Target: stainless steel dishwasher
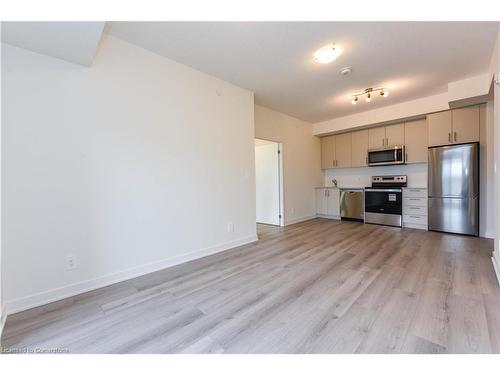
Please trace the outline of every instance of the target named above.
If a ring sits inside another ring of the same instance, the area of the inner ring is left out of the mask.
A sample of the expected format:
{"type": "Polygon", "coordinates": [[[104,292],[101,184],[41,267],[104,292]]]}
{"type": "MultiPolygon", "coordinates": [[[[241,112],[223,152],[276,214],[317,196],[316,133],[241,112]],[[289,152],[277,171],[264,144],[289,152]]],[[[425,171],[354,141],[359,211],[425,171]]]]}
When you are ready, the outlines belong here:
{"type": "Polygon", "coordinates": [[[364,221],[364,193],[363,189],[344,189],[340,188],[340,209],[341,219],[361,221],[364,221]]]}

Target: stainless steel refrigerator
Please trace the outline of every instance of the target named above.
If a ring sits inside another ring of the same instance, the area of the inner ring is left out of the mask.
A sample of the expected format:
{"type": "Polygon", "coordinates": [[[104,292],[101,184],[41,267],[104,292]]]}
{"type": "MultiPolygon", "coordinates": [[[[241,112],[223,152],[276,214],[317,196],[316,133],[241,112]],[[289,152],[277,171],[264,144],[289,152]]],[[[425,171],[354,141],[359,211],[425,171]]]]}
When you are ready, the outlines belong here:
{"type": "Polygon", "coordinates": [[[430,230],[478,236],[479,232],[479,143],[465,144],[428,148],[428,226],[430,230]]]}

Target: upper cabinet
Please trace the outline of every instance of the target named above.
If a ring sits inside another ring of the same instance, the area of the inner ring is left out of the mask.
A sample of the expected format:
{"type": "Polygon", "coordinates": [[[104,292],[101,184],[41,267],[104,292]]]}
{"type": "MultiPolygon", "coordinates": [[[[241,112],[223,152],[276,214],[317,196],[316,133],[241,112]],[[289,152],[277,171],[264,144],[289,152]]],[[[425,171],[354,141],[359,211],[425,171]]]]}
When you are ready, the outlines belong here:
{"type": "Polygon", "coordinates": [[[479,105],[430,114],[427,116],[428,130],[428,147],[459,143],[475,142],[479,141],[479,105]]]}
{"type": "Polygon", "coordinates": [[[398,124],[391,125],[385,127],[385,133],[386,137],[385,146],[390,146],[403,145],[405,142],[405,130],[404,123],[400,123],[398,124]]]}
{"type": "Polygon", "coordinates": [[[420,163],[427,162],[427,150],[428,146],[427,139],[427,123],[425,119],[421,119],[419,120],[411,121],[404,124],[405,149],[406,155],[406,163],[420,163]]]}
{"type": "Polygon", "coordinates": [[[321,169],[332,169],[335,165],[335,136],[321,137],[321,169]]]}
{"type": "Polygon", "coordinates": [[[479,106],[471,106],[473,107],[468,107],[456,109],[452,109],[453,143],[462,143],[475,142],[479,141],[479,133],[480,135],[479,126],[479,106]]]}
{"type": "Polygon", "coordinates": [[[383,127],[372,128],[368,130],[369,145],[369,149],[374,149],[404,144],[404,123],[400,123],[383,127]]]}
{"type": "Polygon", "coordinates": [[[363,167],[367,166],[367,152],[368,148],[369,130],[363,130],[359,131],[351,132],[351,167],[363,167]]]}
{"type": "Polygon", "coordinates": [[[342,168],[346,168],[351,167],[351,133],[345,133],[339,135],[329,136],[321,138],[321,169],[342,168]]]}
{"type": "Polygon", "coordinates": [[[368,131],[369,149],[375,149],[384,147],[386,138],[385,127],[378,127],[374,128],[370,128],[368,131]]]}
{"type": "Polygon", "coordinates": [[[351,167],[351,133],[340,134],[335,136],[335,168],[347,168],[351,167]]]}
{"type": "Polygon", "coordinates": [[[415,120],[386,126],[381,126],[368,129],[344,133],[321,138],[321,165],[322,169],[361,167],[367,166],[367,156],[368,150],[394,146],[405,145],[405,159],[407,164],[427,162],[427,147],[474,142],[478,142],[480,135],[480,120],[484,115],[484,106],[475,105],[469,107],[461,108],[429,114],[426,119],[415,120]]]}

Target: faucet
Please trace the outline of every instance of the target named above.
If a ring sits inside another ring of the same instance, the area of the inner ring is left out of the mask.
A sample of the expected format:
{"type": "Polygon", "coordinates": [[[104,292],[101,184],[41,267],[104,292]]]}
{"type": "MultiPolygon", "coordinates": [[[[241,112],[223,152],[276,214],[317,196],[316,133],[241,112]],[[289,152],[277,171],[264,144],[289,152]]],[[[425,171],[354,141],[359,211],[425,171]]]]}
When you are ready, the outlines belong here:
{"type": "Polygon", "coordinates": [[[333,186],[336,187],[337,187],[338,184],[336,179],[332,179],[333,186]]]}

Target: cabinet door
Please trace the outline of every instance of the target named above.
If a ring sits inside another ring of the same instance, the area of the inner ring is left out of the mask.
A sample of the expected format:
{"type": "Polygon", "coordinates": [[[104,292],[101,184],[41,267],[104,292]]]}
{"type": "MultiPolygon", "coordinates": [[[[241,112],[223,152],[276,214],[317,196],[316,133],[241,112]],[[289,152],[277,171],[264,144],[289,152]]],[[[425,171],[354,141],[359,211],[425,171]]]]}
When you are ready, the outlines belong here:
{"type": "Polygon", "coordinates": [[[339,189],[328,189],[328,194],[327,211],[329,216],[340,216],[340,193],[339,189]]]}
{"type": "Polygon", "coordinates": [[[316,211],[318,215],[327,215],[328,213],[328,202],[327,189],[316,189],[316,211]]]}
{"type": "Polygon", "coordinates": [[[335,153],[335,136],[321,137],[321,169],[329,169],[334,167],[335,153]]]}
{"type": "Polygon", "coordinates": [[[427,123],[425,119],[420,119],[422,120],[418,120],[405,123],[405,139],[406,163],[420,163],[427,162],[427,152],[428,148],[427,139],[427,123]]]}
{"type": "Polygon", "coordinates": [[[336,158],[335,167],[338,168],[351,168],[351,133],[344,133],[346,134],[335,135],[335,160],[336,158]]]}
{"type": "Polygon", "coordinates": [[[428,135],[428,145],[432,146],[449,145],[452,141],[452,120],[451,111],[444,111],[442,112],[434,113],[427,115],[428,135]]]}
{"type": "Polygon", "coordinates": [[[385,127],[376,127],[378,128],[373,128],[368,130],[369,134],[369,149],[374,149],[381,148],[385,146],[385,127]]]}
{"type": "Polygon", "coordinates": [[[390,146],[403,145],[405,141],[405,132],[404,123],[399,123],[401,124],[396,124],[388,126],[385,127],[385,135],[386,139],[385,144],[386,146],[390,146]]]}
{"type": "Polygon", "coordinates": [[[351,145],[351,163],[352,167],[363,167],[367,166],[367,161],[368,139],[368,130],[363,130],[359,131],[353,132],[351,134],[352,140],[351,145]]]}
{"type": "Polygon", "coordinates": [[[468,107],[456,109],[452,110],[453,143],[458,143],[479,142],[479,106],[471,106],[473,107],[468,107]]]}

